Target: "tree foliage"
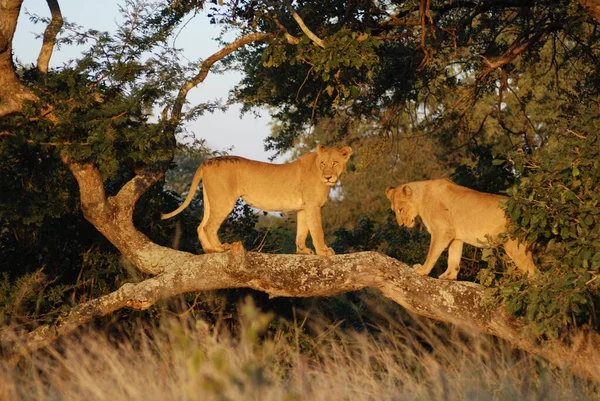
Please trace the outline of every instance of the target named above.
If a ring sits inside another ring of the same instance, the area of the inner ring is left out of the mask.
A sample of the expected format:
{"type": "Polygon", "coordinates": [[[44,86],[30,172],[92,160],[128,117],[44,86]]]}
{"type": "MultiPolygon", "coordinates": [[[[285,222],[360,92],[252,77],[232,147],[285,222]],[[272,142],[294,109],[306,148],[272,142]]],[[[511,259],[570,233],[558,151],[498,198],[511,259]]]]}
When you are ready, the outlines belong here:
{"type": "Polygon", "coordinates": [[[532,283],[527,283],[511,280],[495,292],[506,304],[510,311],[536,324],[539,331],[555,336],[561,335],[568,326],[589,323],[597,328],[599,324],[597,312],[600,300],[600,284],[598,280],[600,272],[600,200],[597,188],[600,177],[600,138],[595,131],[585,136],[573,132],[553,139],[554,143],[533,157],[525,157],[521,154],[514,155],[516,171],[523,176],[518,185],[509,191],[511,198],[507,206],[507,213],[515,223],[514,232],[521,239],[537,244],[538,248],[547,247],[547,254],[543,261],[544,274],[532,283]]]}

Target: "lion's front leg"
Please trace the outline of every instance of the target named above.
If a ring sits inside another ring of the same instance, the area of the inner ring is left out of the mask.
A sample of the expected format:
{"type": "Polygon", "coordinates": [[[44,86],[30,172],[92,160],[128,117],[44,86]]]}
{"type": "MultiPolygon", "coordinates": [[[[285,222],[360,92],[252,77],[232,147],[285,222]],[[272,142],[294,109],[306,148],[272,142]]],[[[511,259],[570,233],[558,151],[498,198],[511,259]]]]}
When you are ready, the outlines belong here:
{"type": "Polygon", "coordinates": [[[299,210],[297,214],[297,233],[296,238],[297,254],[304,254],[311,255],[315,253],[312,250],[306,247],[306,241],[309,231],[307,219],[306,214],[304,210],[299,210]]]}
{"type": "Polygon", "coordinates": [[[334,250],[326,246],[324,239],[324,235],[322,225],[321,215],[321,211],[320,207],[314,206],[316,207],[308,207],[304,210],[306,217],[306,222],[316,250],[317,255],[326,256],[330,256],[335,255],[334,250]]]}
{"type": "Polygon", "coordinates": [[[423,265],[417,264],[413,266],[416,273],[423,275],[429,275],[429,274],[435,265],[441,254],[446,248],[452,240],[452,237],[447,235],[437,236],[432,234],[431,241],[427,257],[425,262],[423,265]]]}

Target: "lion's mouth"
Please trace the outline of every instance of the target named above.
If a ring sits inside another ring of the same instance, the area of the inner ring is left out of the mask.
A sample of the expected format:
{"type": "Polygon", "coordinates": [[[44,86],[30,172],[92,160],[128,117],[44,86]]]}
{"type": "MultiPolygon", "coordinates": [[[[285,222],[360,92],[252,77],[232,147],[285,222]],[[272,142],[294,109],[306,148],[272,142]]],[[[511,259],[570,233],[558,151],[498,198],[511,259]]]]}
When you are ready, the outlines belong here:
{"type": "Polygon", "coordinates": [[[398,216],[397,221],[399,226],[402,227],[412,228],[415,224],[415,220],[405,220],[399,217],[398,216]]]}
{"type": "Polygon", "coordinates": [[[336,185],[337,181],[325,181],[325,185],[332,187],[336,185]]]}

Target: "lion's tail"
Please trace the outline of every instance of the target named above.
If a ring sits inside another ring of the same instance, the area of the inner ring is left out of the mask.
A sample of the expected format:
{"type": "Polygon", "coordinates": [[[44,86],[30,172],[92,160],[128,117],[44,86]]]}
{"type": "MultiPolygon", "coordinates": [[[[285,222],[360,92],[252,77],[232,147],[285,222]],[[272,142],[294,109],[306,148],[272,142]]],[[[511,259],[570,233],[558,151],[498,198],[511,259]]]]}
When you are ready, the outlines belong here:
{"type": "Polygon", "coordinates": [[[161,214],[161,219],[168,219],[178,214],[184,210],[191,202],[197,190],[199,184],[202,179],[203,173],[203,169],[201,164],[196,171],[193,178],[191,185],[190,190],[184,202],[175,210],[169,213],[165,214],[161,214]]]}

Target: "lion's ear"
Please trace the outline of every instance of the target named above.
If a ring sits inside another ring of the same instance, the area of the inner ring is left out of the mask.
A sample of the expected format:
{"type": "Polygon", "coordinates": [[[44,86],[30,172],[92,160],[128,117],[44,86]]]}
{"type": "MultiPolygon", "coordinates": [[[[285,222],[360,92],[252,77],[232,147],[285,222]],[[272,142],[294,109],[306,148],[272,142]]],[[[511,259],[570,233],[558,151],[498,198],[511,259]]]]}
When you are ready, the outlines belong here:
{"type": "Polygon", "coordinates": [[[386,193],[386,197],[391,201],[393,200],[393,196],[395,191],[395,187],[388,187],[385,193],[386,193]]]}
{"type": "Polygon", "coordinates": [[[320,144],[318,145],[317,146],[317,153],[320,154],[324,152],[326,148],[322,145],[320,144]]]}
{"type": "Polygon", "coordinates": [[[340,151],[345,160],[348,160],[352,154],[352,148],[348,146],[346,146],[342,148],[341,147],[340,151]]]}
{"type": "Polygon", "coordinates": [[[411,196],[413,192],[410,186],[409,185],[405,185],[402,189],[403,196],[404,195],[409,197],[411,196]]]}

